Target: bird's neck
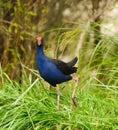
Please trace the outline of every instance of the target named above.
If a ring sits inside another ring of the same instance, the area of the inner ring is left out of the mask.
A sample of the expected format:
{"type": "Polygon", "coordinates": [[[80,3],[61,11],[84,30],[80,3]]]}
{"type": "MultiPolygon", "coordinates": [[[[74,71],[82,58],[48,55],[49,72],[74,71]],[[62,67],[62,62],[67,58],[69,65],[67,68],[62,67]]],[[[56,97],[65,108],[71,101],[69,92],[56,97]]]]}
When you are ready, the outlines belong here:
{"type": "Polygon", "coordinates": [[[43,64],[44,66],[45,56],[43,50],[43,46],[37,46],[36,50],[37,48],[36,54],[36,58],[37,66],[40,72],[40,69],[41,71],[43,64]]]}
{"type": "Polygon", "coordinates": [[[44,55],[43,48],[43,46],[37,46],[37,54],[40,55],[44,55]]]}
{"type": "Polygon", "coordinates": [[[43,57],[44,57],[44,55],[43,46],[37,46],[37,58],[39,59],[43,57]]]}

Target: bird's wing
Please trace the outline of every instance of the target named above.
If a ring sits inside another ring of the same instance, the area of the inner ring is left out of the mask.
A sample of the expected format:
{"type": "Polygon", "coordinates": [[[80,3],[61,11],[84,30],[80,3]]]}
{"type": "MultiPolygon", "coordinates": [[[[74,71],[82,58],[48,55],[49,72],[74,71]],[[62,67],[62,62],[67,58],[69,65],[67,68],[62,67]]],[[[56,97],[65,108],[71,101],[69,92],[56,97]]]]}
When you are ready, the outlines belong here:
{"type": "Polygon", "coordinates": [[[66,63],[60,60],[55,59],[51,59],[52,63],[56,65],[57,67],[63,74],[68,75],[73,73],[77,71],[77,67],[69,66],[68,63],[66,63]]]}

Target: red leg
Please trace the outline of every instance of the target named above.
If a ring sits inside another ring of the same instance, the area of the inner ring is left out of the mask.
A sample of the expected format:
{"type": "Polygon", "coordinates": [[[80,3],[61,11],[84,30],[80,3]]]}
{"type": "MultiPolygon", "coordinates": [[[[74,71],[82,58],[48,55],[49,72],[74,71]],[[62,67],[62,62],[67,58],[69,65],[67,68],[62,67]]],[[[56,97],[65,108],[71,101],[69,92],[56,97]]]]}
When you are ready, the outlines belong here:
{"type": "Polygon", "coordinates": [[[57,95],[57,108],[59,111],[60,107],[60,92],[58,87],[56,87],[57,95]]]}
{"type": "Polygon", "coordinates": [[[72,102],[73,106],[75,106],[76,108],[77,104],[76,106],[75,96],[78,86],[78,78],[73,77],[73,79],[76,83],[72,94],[72,102]]]}

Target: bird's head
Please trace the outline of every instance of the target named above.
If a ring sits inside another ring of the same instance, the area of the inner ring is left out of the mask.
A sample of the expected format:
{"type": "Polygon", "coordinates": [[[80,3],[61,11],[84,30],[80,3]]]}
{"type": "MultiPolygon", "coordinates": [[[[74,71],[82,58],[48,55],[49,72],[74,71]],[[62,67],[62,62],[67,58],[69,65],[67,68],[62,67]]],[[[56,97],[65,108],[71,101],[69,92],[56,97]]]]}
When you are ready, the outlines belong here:
{"type": "Polygon", "coordinates": [[[43,44],[43,38],[41,37],[37,37],[37,41],[36,42],[38,46],[44,45],[43,44]]]}

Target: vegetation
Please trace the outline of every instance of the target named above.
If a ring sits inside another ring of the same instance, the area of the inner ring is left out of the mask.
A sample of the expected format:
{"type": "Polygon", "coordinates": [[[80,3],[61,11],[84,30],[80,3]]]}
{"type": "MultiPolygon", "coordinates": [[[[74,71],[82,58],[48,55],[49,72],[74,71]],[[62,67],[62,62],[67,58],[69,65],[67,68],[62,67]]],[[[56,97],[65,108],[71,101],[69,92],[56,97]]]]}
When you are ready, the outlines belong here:
{"type": "MultiPolygon", "coordinates": [[[[48,89],[48,85],[44,83],[40,77],[34,80],[34,75],[37,75],[37,72],[22,65],[24,71],[23,73],[24,77],[21,85],[19,83],[10,79],[8,75],[1,70],[1,74],[0,75],[3,82],[1,87],[0,94],[0,129],[10,129],[14,130],[16,129],[20,130],[33,129],[37,130],[44,129],[51,129],[49,130],[55,129],[59,130],[64,129],[64,130],[73,129],[73,130],[80,129],[105,129],[103,130],[114,129],[112,130],[118,129],[118,117],[117,119],[118,111],[118,100],[117,96],[118,92],[118,80],[117,76],[118,72],[118,56],[111,48],[117,48],[118,46],[115,37],[111,37],[110,39],[106,39],[100,42],[97,47],[93,50],[88,64],[85,66],[83,70],[79,69],[78,74],[79,72],[79,80],[78,90],[76,95],[77,99],[77,108],[73,108],[71,104],[71,98],[72,90],[74,86],[74,82],[72,81],[59,85],[61,89],[61,107],[60,111],[57,110],[56,105],[56,92],[48,89]],[[96,55],[99,51],[103,51],[103,57],[101,61],[97,65],[95,64],[98,59],[95,59],[96,55]],[[30,72],[28,75],[26,72],[27,68],[30,72]],[[103,44],[107,42],[107,45],[103,44]],[[98,79],[101,78],[101,80],[98,79]]],[[[82,65],[82,60],[80,60],[78,65],[82,65]]]]}
{"type": "Polygon", "coordinates": [[[0,0],[0,8],[1,12],[0,21],[0,90],[0,130],[66,130],[118,130],[118,52],[118,41],[117,34],[107,35],[101,31],[104,19],[101,17],[106,10],[108,11],[109,5],[114,5],[115,1],[108,1],[106,6],[103,1],[100,7],[100,1],[94,0],[88,1],[89,4],[82,4],[88,2],[86,1],[73,2],[61,1],[48,0],[24,1],[18,0],[14,1],[12,0],[4,2],[0,0]],[[61,106],[60,110],[57,110],[56,103],[57,102],[55,89],[49,89],[49,85],[41,78],[36,70],[35,63],[35,38],[39,35],[44,36],[46,42],[45,47],[45,53],[50,56],[67,60],[74,55],[78,55],[79,60],[77,65],[79,70],[75,76],[79,78],[78,90],[76,94],[77,107],[76,108],[72,106],[71,97],[72,92],[75,85],[74,81],[70,81],[59,85],[61,93],[61,106]],[[88,5],[83,8],[84,12],[81,14],[87,14],[87,6],[92,5],[93,16],[89,20],[89,14],[83,21],[83,17],[79,13],[72,15],[72,13],[65,15],[64,12],[68,8],[74,12],[71,4],[75,6],[77,10],[76,4],[79,7],[83,7],[82,5],[88,5]],[[81,22],[77,19],[78,14],[79,14],[81,22]],[[55,21],[59,13],[58,22],[55,21]],[[96,14],[96,9],[100,13],[96,14]],[[36,7],[40,4],[40,8],[36,7]]]}

